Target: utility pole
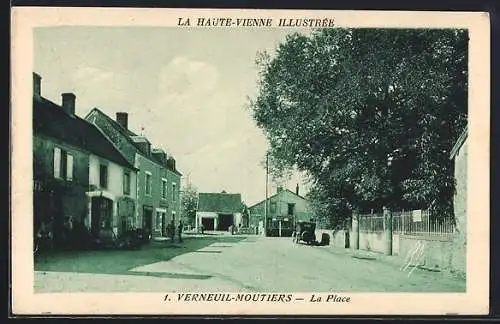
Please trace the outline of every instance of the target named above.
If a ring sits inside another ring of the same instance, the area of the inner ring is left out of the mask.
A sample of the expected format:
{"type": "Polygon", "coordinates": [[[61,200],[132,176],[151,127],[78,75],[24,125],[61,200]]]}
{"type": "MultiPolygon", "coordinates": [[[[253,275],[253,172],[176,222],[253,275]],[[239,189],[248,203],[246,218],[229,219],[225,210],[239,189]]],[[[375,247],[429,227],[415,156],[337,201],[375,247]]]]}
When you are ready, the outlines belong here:
{"type": "Polygon", "coordinates": [[[267,151],[266,156],[266,182],[265,189],[266,187],[265,204],[264,223],[264,236],[267,236],[267,229],[268,207],[268,177],[269,169],[268,171],[269,158],[269,154],[267,151]]]}

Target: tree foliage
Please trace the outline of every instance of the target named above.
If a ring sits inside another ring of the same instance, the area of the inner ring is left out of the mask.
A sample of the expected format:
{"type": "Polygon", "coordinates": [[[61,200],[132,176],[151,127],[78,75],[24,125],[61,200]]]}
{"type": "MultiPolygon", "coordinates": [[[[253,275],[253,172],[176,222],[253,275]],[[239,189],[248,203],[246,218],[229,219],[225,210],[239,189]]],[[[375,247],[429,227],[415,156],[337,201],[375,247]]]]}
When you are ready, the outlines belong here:
{"type": "Polygon", "coordinates": [[[279,175],[286,169],[296,168],[307,173],[311,179],[313,203],[333,219],[348,209],[357,208],[362,210],[377,209],[386,206],[393,208],[431,208],[433,214],[442,217],[452,214],[453,166],[448,154],[467,120],[467,58],[468,35],[466,31],[449,29],[337,29],[317,30],[309,36],[296,33],[288,36],[278,47],[273,57],[265,52],[259,53],[257,58],[260,74],[258,95],[250,100],[250,107],[257,125],[264,130],[268,139],[271,171],[279,175]]]}
{"type": "Polygon", "coordinates": [[[241,209],[242,219],[242,226],[247,227],[248,227],[249,221],[249,210],[247,205],[243,200],[241,203],[240,211],[241,209]]]}
{"type": "Polygon", "coordinates": [[[198,205],[198,192],[196,187],[190,183],[185,185],[182,191],[181,199],[182,213],[190,225],[195,225],[196,213],[198,205]]]}

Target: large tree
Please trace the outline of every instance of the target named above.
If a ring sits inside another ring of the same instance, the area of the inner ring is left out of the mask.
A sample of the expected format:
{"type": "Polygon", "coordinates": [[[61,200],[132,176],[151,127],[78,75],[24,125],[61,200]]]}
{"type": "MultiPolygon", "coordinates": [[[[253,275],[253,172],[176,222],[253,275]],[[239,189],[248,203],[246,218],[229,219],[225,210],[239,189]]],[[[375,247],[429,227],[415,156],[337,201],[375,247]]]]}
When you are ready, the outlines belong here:
{"type": "Polygon", "coordinates": [[[455,139],[466,123],[467,111],[467,56],[468,36],[466,31],[449,29],[319,29],[308,36],[296,33],[288,36],[278,47],[275,54],[259,53],[257,63],[260,67],[259,94],[249,102],[256,124],[265,131],[270,145],[269,150],[272,171],[279,174],[285,169],[296,168],[307,173],[311,180],[313,195],[333,218],[347,208],[376,209],[386,206],[393,208],[431,208],[434,215],[443,216],[452,215],[453,169],[448,156],[455,139]]]}
{"type": "Polygon", "coordinates": [[[240,210],[241,210],[242,220],[242,224],[240,224],[244,227],[248,227],[249,225],[249,211],[248,207],[244,201],[243,202],[242,200],[240,210]]]}
{"type": "Polygon", "coordinates": [[[198,206],[198,192],[196,187],[192,183],[187,183],[183,189],[181,193],[181,198],[182,214],[190,225],[195,226],[196,213],[198,206]]]}

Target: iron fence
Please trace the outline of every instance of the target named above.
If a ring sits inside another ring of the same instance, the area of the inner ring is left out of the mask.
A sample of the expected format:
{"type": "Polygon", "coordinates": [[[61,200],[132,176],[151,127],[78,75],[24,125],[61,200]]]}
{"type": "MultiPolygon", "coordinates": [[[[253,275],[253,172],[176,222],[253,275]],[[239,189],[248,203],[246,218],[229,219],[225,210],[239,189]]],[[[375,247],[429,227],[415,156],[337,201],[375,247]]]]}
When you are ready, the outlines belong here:
{"type": "MultiPolygon", "coordinates": [[[[453,219],[448,218],[444,219],[435,219],[431,217],[428,210],[413,210],[409,211],[404,211],[392,212],[392,232],[395,234],[400,234],[412,236],[427,236],[448,238],[452,236],[455,231],[455,225],[453,219]]],[[[359,228],[360,232],[375,233],[385,231],[387,225],[383,214],[363,214],[359,216],[359,228]]]]}
{"type": "Polygon", "coordinates": [[[361,214],[363,215],[359,215],[358,223],[360,232],[367,232],[371,233],[382,232],[385,230],[384,218],[383,214],[361,214]]]}

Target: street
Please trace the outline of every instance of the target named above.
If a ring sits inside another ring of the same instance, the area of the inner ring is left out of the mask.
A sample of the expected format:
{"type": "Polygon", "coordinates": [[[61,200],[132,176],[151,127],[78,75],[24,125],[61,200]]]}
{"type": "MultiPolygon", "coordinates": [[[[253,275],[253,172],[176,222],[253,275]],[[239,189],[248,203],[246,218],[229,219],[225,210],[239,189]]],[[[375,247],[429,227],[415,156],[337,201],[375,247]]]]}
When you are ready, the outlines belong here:
{"type": "Polygon", "coordinates": [[[154,242],[136,251],[73,251],[40,257],[35,266],[35,292],[199,292],[203,291],[230,292],[374,292],[465,292],[465,282],[440,272],[432,272],[418,269],[408,278],[407,273],[398,270],[402,263],[401,258],[374,254],[358,254],[351,250],[331,246],[310,246],[292,243],[291,238],[269,238],[257,236],[226,235],[208,235],[193,237],[186,236],[183,243],[154,242]]]}

